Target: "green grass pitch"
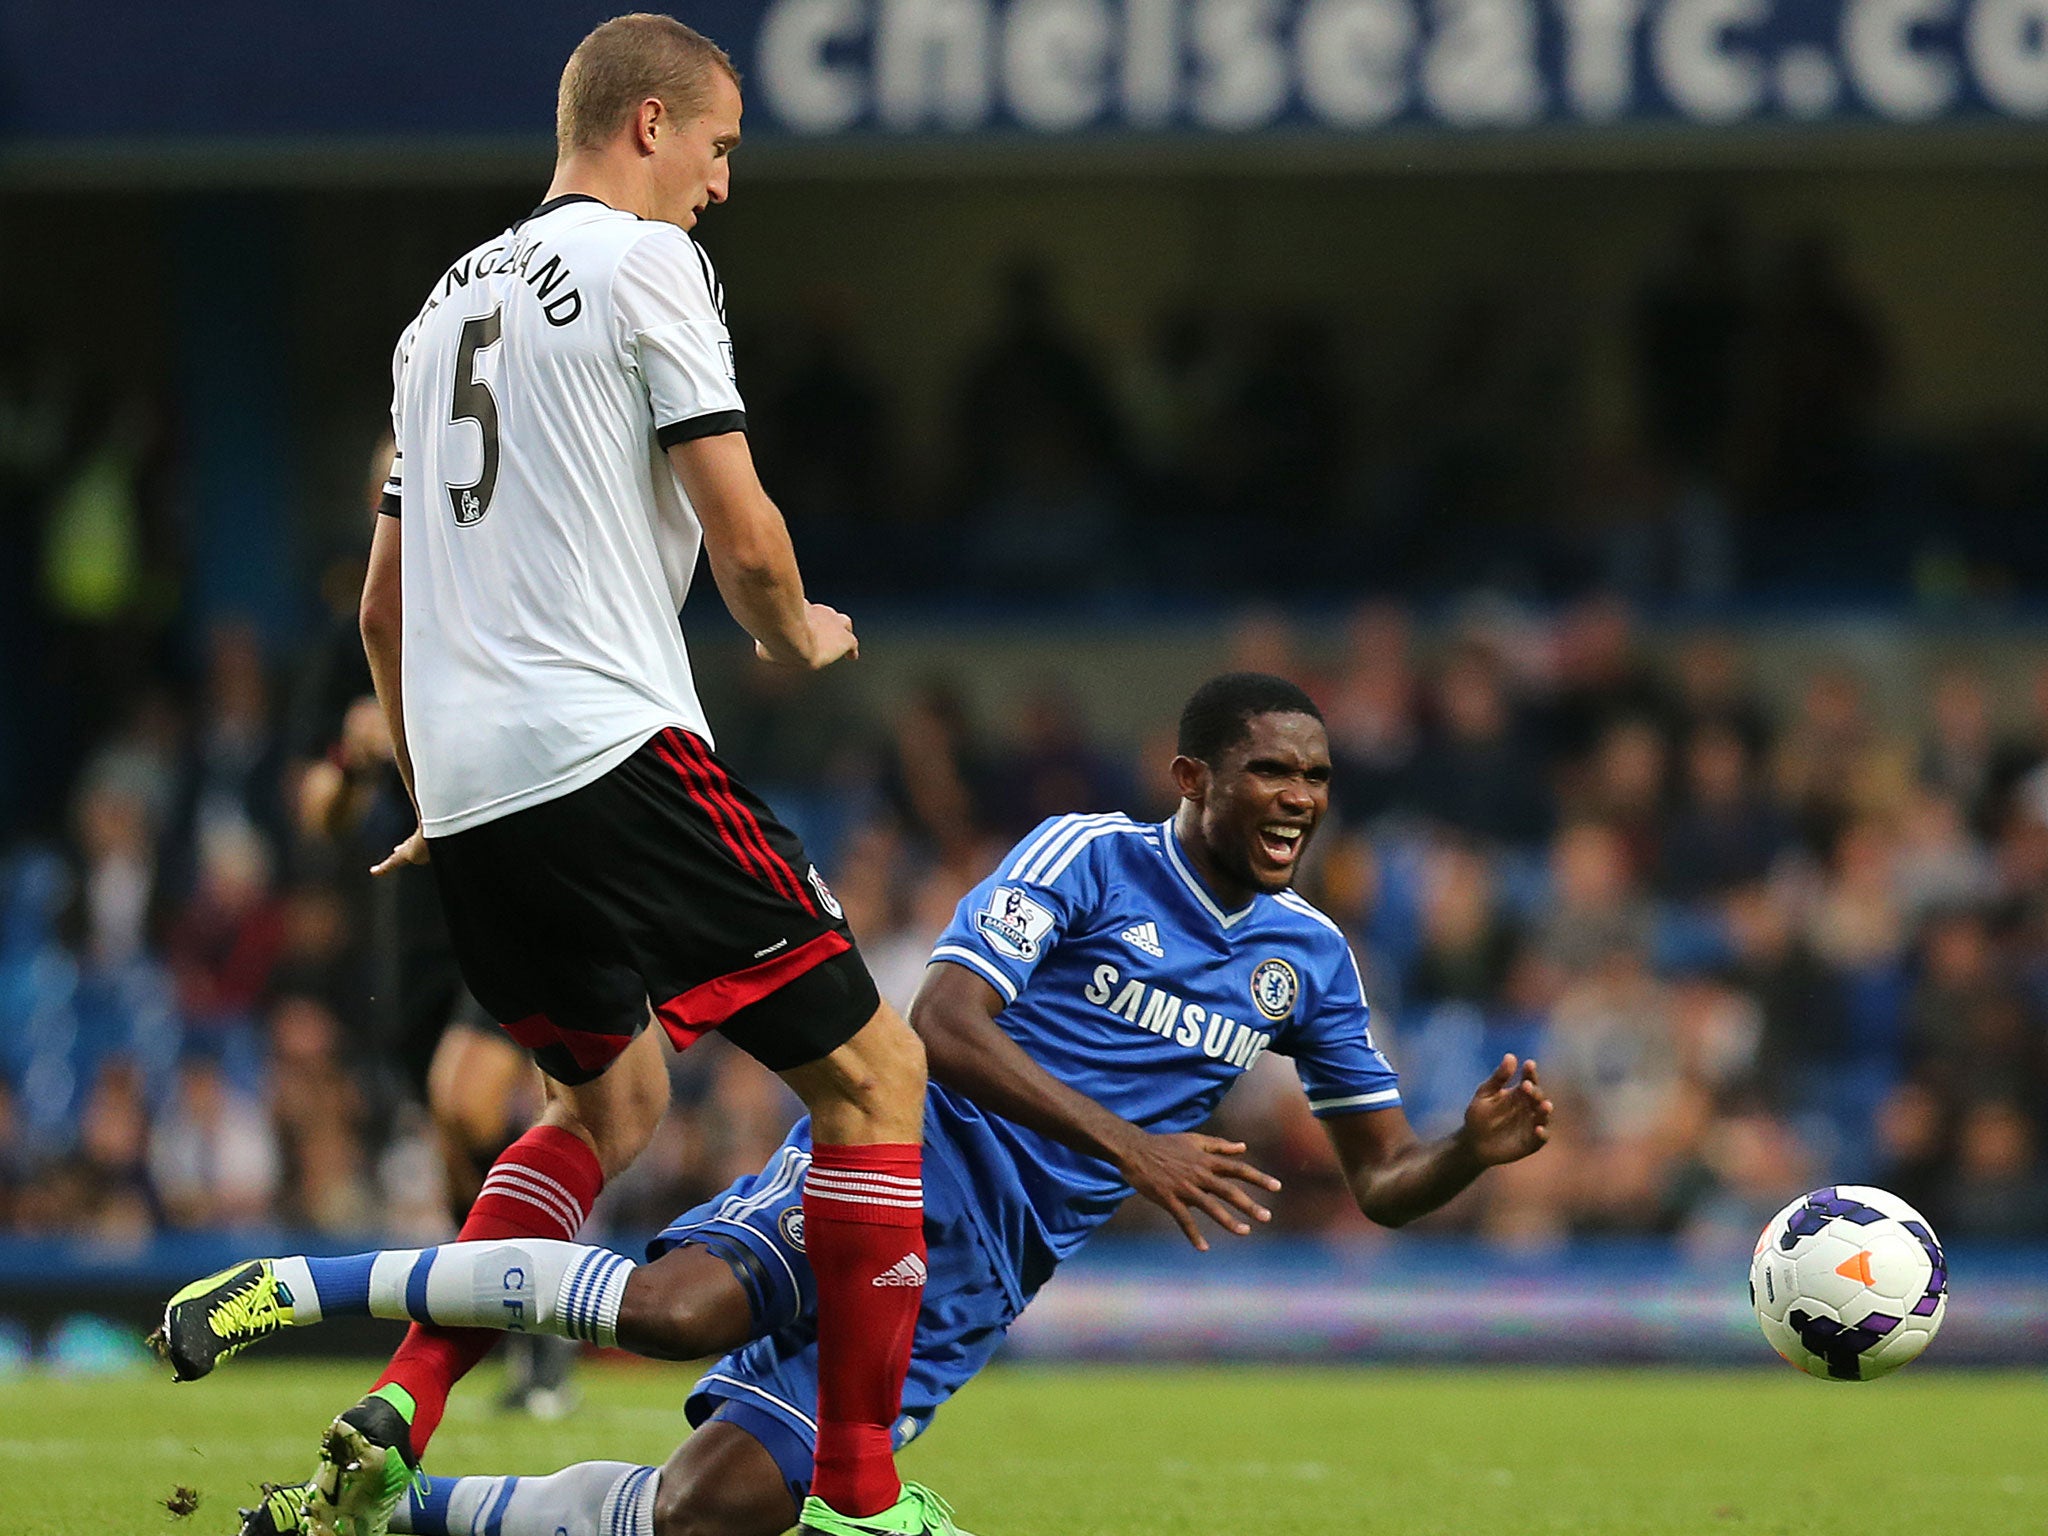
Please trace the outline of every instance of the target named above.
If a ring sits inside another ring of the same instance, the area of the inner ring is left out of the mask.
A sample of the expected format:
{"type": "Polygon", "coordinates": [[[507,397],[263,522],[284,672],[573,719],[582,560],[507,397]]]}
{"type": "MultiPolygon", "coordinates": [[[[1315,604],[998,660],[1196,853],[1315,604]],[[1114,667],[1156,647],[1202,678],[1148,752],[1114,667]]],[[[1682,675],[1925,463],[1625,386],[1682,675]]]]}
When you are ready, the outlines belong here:
{"type": "MultiPolygon", "coordinates": [[[[1234,1536],[1281,1532],[1453,1536],[1817,1533],[1864,1536],[1887,1532],[2048,1533],[2048,1400],[2039,1376],[1918,1372],[1866,1386],[1827,1386],[1776,1368],[1741,1373],[1231,1369],[996,1369],[968,1390],[905,1457],[906,1469],[946,1493],[976,1536],[1234,1536]]],[[[152,1378],[18,1378],[0,1384],[0,1527],[10,1536],[228,1532],[255,1481],[304,1474],[320,1426],[368,1383],[363,1366],[248,1361],[204,1383],[179,1388],[152,1378]],[[175,1521],[160,1503],[179,1483],[197,1488],[203,1503],[190,1521],[175,1521]]],[[[428,1459],[436,1472],[543,1471],[583,1458],[661,1461],[678,1439],[685,1368],[625,1367],[587,1369],[583,1411],[552,1426],[494,1415],[489,1373],[459,1394],[428,1459]]]]}

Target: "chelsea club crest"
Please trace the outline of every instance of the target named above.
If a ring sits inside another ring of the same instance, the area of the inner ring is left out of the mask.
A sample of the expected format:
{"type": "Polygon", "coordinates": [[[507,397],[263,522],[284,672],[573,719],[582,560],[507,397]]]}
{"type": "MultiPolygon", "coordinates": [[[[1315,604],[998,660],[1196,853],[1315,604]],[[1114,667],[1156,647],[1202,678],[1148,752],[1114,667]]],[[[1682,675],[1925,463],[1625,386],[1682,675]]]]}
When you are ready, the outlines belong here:
{"type": "Polygon", "coordinates": [[[804,1226],[804,1214],[801,1205],[794,1205],[784,1209],[777,1221],[783,1238],[792,1248],[801,1253],[805,1251],[804,1226]]]}
{"type": "Polygon", "coordinates": [[[1298,994],[1298,977],[1292,966],[1284,960],[1273,958],[1261,962],[1252,973],[1250,990],[1253,1001],[1262,1014],[1276,1022],[1284,1020],[1292,1013],[1298,994]]]}

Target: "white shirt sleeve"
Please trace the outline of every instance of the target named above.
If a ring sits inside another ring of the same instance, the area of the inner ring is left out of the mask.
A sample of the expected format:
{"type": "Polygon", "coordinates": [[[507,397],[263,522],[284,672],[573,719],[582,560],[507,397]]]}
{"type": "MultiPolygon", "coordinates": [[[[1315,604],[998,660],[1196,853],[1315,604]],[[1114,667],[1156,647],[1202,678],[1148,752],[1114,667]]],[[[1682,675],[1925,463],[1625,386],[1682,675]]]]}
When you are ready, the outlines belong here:
{"type": "Polygon", "coordinates": [[[613,284],[614,307],[624,331],[624,342],[647,391],[661,445],[745,429],[744,403],[737,387],[732,345],[724,317],[723,291],[708,257],[686,233],[672,227],[661,227],[641,238],[620,263],[613,284]]]}
{"type": "Polygon", "coordinates": [[[393,374],[393,395],[390,413],[394,446],[393,458],[383,486],[377,510],[384,515],[398,517],[402,515],[403,486],[403,431],[400,405],[407,347],[412,332],[409,328],[394,351],[392,370],[393,374]]]}

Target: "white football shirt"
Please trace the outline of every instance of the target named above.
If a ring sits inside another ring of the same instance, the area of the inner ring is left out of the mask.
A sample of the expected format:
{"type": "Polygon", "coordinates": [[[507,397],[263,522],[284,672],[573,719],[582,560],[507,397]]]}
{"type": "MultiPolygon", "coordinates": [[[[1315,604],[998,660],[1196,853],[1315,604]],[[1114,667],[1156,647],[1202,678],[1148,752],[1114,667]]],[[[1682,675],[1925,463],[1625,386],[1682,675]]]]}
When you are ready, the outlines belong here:
{"type": "Polygon", "coordinates": [[[709,261],[684,231],[574,195],[556,199],[453,264],[401,340],[395,356],[393,422],[398,449],[383,508],[402,517],[403,713],[424,832],[443,837],[573,791],[607,773],[657,730],[678,725],[710,741],[678,618],[699,554],[702,530],[664,452],[673,442],[745,428],[720,286],[709,261]]]}

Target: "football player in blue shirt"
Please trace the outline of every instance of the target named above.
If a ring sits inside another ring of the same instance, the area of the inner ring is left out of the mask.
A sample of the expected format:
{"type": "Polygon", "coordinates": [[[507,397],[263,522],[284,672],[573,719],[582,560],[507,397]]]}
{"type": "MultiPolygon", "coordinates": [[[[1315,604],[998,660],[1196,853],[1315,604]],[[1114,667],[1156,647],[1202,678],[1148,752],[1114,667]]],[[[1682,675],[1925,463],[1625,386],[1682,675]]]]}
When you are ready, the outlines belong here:
{"type": "MultiPolygon", "coordinates": [[[[1331,759],[1317,706],[1291,682],[1252,673],[1207,682],[1185,706],[1172,770],[1182,803],[1161,825],[1110,815],[1056,817],[1035,830],[957,907],[910,1013],[930,1061],[924,1178],[929,1273],[878,1274],[874,1283],[925,1286],[896,1442],[903,1445],[984,1365],[1045,1279],[1134,1191],[1167,1210],[1199,1251],[1208,1248],[1198,1215],[1239,1236],[1265,1220],[1277,1181],[1243,1160],[1245,1146],[1200,1131],[1229,1086],[1268,1049],[1291,1057],[1362,1212],[1393,1227],[1440,1207],[1491,1166],[1531,1155],[1547,1138],[1550,1112],[1533,1063],[1506,1057],[1474,1096],[1457,1133],[1425,1144],[1406,1123],[1394,1072],[1373,1043],[1357,967],[1340,929],[1290,888],[1327,803],[1331,759]]],[[[226,1341],[166,1317],[166,1337],[190,1377],[275,1328],[347,1313],[555,1333],[671,1360],[725,1354],[698,1382],[686,1404],[695,1432],[663,1468],[585,1462],[549,1477],[424,1479],[390,1529],[437,1534],[487,1528],[503,1536],[775,1536],[794,1524],[810,1475],[816,1378],[811,1276],[804,1258],[801,1194],[809,1161],[807,1123],[800,1122],[765,1169],[681,1217],[654,1240],[642,1267],[604,1249],[526,1239],[331,1259],[268,1259],[293,1304],[226,1341]]],[[[303,1499],[286,1487],[249,1514],[244,1536],[290,1531],[303,1499]]]]}

